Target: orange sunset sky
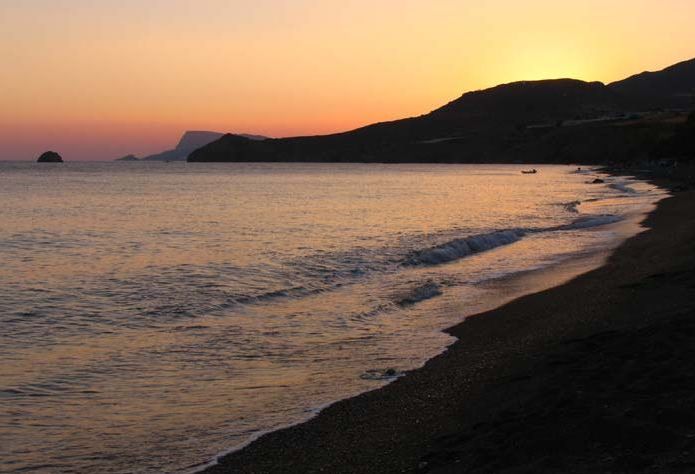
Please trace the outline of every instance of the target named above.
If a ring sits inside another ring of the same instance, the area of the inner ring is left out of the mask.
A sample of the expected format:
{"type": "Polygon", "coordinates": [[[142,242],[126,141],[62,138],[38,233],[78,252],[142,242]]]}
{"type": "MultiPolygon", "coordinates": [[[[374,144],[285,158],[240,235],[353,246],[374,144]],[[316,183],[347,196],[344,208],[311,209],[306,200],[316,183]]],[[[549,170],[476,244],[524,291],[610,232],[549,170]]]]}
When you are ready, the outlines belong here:
{"type": "Polygon", "coordinates": [[[567,77],[608,82],[648,69],[655,70],[695,56],[695,0],[475,0],[195,0],[0,0],[0,159],[35,159],[40,152],[53,148],[68,160],[111,159],[130,153],[142,155],[172,147],[184,130],[206,130],[283,136],[341,131],[374,122],[423,114],[468,91],[516,80],[567,77]]]}

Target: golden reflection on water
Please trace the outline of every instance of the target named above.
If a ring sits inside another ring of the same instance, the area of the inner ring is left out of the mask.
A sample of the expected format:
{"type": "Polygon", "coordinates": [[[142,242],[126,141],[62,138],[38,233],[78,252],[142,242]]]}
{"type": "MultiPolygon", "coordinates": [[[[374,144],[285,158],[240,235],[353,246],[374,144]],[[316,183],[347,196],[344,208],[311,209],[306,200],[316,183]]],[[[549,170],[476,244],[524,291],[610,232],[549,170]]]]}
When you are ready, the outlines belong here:
{"type": "MultiPolygon", "coordinates": [[[[587,186],[587,176],[571,174],[568,167],[544,167],[537,176],[523,176],[515,166],[246,165],[135,164],[68,164],[61,168],[38,168],[28,165],[0,168],[0,185],[4,201],[0,232],[0,317],[5,333],[0,336],[0,355],[4,358],[0,381],[0,439],[9,440],[0,470],[18,470],[46,463],[56,470],[115,472],[172,472],[210,459],[218,452],[245,441],[254,433],[308,417],[312,409],[385,383],[359,377],[370,369],[417,367],[452,341],[440,331],[471,314],[553,281],[509,285],[493,279],[564,261],[569,256],[596,251],[634,232],[615,225],[593,229],[527,233],[518,242],[439,265],[404,266],[409,254],[491,230],[551,228],[585,215],[641,213],[659,194],[641,184],[630,185],[650,194],[626,196],[604,186],[587,186]],[[576,214],[567,203],[583,201],[576,214]]],[[[594,260],[568,274],[596,264],[594,260]]]]}

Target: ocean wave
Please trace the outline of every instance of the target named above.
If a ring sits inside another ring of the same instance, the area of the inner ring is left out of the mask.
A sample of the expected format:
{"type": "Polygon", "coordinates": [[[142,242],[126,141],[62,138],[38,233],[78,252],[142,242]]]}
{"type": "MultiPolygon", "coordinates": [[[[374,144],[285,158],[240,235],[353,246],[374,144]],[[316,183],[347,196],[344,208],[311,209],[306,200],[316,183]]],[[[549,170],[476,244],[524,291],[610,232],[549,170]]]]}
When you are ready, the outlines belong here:
{"type": "MultiPolygon", "coordinates": [[[[227,264],[213,266],[181,265],[169,268],[149,267],[144,272],[121,279],[110,277],[106,280],[97,280],[97,287],[110,289],[106,293],[94,291],[86,297],[82,288],[77,286],[60,295],[60,306],[69,307],[78,297],[88,304],[107,297],[122,310],[101,319],[102,326],[94,326],[95,333],[106,330],[106,325],[133,328],[157,326],[166,321],[176,322],[178,330],[190,330],[188,323],[177,323],[208,315],[227,314],[232,308],[271,304],[284,299],[301,299],[314,296],[363,281],[374,275],[396,272],[401,268],[411,266],[434,266],[451,262],[479,253],[517,242],[526,236],[541,232],[580,230],[616,222],[622,219],[614,215],[582,216],[567,224],[549,228],[524,228],[504,229],[454,239],[429,248],[416,249],[409,253],[404,248],[413,248],[412,243],[368,249],[357,248],[346,252],[322,254],[295,260],[271,267],[256,265],[245,267],[227,264]],[[129,317],[120,317],[127,312],[129,317]]],[[[377,314],[410,306],[441,295],[446,282],[427,280],[393,294],[388,302],[364,312],[363,319],[370,319],[377,314]]],[[[52,306],[56,301],[43,298],[42,303],[33,308],[37,315],[33,318],[42,337],[49,337],[55,323],[47,315],[56,313],[52,306]]],[[[27,289],[17,296],[34,302],[35,298],[27,289]]],[[[69,330],[84,331],[81,325],[69,330]]],[[[18,311],[13,316],[24,321],[18,311]]]]}
{"type": "Polygon", "coordinates": [[[578,230],[606,225],[618,222],[622,220],[620,216],[606,214],[581,217],[568,224],[544,228],[521,228],[495,231],[450,241],[440,245],[415,252],[402,263],[407,266],[428,265],[437,265],[451,262],[474,254],[517,242],[527,235],[546,232],[578,230]]]}
{"type": "Polygon", "coordinates": [[[522,229],[514,229],[512,230],[502,230],[484,234],[474,235],[469,237],[458,239],[433,247],[416,252],[409,257],[404,263],[409,266],[420,265],[435,265],[450,262],[477,253],[516,242],[522,238],[527,232],[522,229]]]}
{"type": "MultiPolygon", "coordinates": [[[[319,265],[296,262],[292,267],[297,273],[279,274],[286,280],[301,280],[302,284],[265,291],[233,294],[225,293],[219,296],[217,305],[206,305],[205,312],[215,309],[226,309],[238,305],[251,305],[269,303],[279,299],[298,299],[332,291],[360,280],[368,274],[379,273],[398,266],[433,266],[452,262],[479,253],[515,243],[528,235],[545,232],[578,230],[610,224],[620,221],[621,217],[614,215],[592,215],[578,218],[567,224],[545,228],[519,228],[499,230],[455,239],[436,246],[412,252],[403,259],[393,260],[394,254],[393,249],[385,249],[369,254],[374,260],[368,265],[365,258],[349,257],[344,256],[324,258],[324,265],[319,265]],[[381,258],[373,253],[385,255],[389,258],[381,258]]],[[[429,281],[391,299],[391,303],[397,307],[406,307],[442,295],[442,284],[429,281]]],[[[374,310],[364,313],[363,317],[369,317],[395,307],[379,307],[374,310]]],[[[156,307],[153,312],[172,314],[171,308],[156,307]]],[[[565,205],[575,207],[582,201],[574,201],[565,205]]],[[[195,287],[203,289],[208,285],[205,281],[195,287]]]]}

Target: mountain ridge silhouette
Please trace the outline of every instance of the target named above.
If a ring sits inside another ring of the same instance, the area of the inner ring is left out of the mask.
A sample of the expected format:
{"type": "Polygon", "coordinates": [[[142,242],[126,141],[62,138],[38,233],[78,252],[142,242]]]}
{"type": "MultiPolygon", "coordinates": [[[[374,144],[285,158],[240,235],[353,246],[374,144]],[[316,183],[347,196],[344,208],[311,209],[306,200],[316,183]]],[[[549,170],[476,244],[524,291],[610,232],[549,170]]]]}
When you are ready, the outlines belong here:
{"type": "Polygon", "coordinates": [[[626,126],[635,115],[657,114],[665,109],[677,109],[685,112],[695,109],[695,58],[656,72],[638,74],[610,84],[569,79],[512,82],[486,89],[468,92],[440,107],[420,116],[372,124],[349,131],[327,135],[294,137],[253,142],[238,135],[228,134],[192,152],[187,159],[192,162],[213,161],[401,162],[454,162],[467,163],[506,162],[603,162],[609,159],[624,160],[629,153],[641,153],[638,144],[648,151],[657,136],[665,131],[658,127],[626,126]],[[601,145],[611,151],[601,158],[601,145]],[[582,142],[587,140],[594,144],[593,148],[582,142]]]}

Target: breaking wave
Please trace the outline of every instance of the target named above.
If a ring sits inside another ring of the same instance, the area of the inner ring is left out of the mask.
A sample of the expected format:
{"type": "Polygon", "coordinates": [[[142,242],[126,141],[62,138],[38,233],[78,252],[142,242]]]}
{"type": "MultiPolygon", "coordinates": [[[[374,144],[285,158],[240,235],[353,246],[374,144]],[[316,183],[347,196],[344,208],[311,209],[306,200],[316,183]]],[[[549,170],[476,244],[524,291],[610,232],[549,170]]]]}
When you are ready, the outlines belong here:
{"type": "Polygon", "coordinates": [[[449,262],[477,253],[513,243],[519,240],[525,235],[525,231],[519,229],[517,230],[506,230],[472,236],[451,241],[438,246],[422,250],[415,253],[408,258],[405,263],[407,265],[435,265],[449,262]]]}
{"type": "Polygon", "coordinates": [[[579,218],[568,224],[545,228],[522,228],[496,231],[453,240],[440,245],[415,252],[403,262],[405,266],[426,265],[436,265],[451,262],[474,254],[517,242],[525,236],[531,234],[545,232],[576,230],[606,225],[620,221],[622,217],[614,215],[597,215],[579,218]]]}

